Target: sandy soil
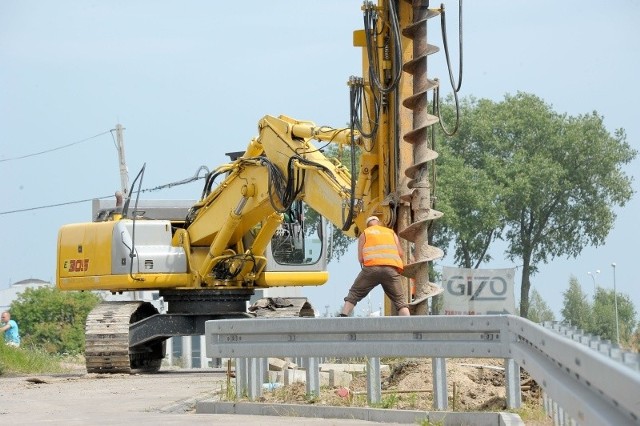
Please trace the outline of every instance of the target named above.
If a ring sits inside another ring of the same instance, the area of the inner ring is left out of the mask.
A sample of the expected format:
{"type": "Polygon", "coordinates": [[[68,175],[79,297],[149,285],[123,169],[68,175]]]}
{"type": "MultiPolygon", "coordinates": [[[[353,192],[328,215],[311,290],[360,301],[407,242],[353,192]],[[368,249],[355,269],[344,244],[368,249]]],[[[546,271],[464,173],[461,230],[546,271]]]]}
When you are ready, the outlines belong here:
{"type": "MultiPolygon", "coordinates": [[[[503,359],[447,359],[447,383],[449,391],[449,409],[456,411],[507,411],[506,406],[504,364],[503,359]]],[[[421,410],[430,411],[433,405],[431,359],[401,359],[388,361],[390,368],[388,372],[382,374],[382,398],[380,408],[421,410]]],[[[271,402],[332,405],[333,406],[367,406],[366,375],[356,375],[348,389],[336,388],[322,388],[320,397],[310,398],[306,393],[305,383],[298,383],[276,389],[271,392],[265,392],[261,401],[271,402]]],[[[518,412],[527,425],[553,425],[552,420],[543,414],[540,387],[523,371],[521,378],[523,409],[518,412]]]]}

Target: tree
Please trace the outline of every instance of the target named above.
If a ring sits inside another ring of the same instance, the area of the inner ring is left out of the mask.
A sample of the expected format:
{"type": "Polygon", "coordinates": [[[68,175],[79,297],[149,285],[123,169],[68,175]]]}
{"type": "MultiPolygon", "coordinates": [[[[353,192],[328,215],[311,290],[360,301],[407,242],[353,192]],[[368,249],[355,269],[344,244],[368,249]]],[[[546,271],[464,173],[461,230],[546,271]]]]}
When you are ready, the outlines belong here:
{"type": "MultiPolygon", "coordinates": [[[[330,224],[326,231],[331,233],[330,238],[330,248],[328,252],[328,261],[330,262],[335,259],[340,259],[346,252],[351,244],[355,239],[350,237],[345,234],[338,228],[332,224],[330,224]]],[[[320,214],[305,204],[305,228],[307,235],[312,235],[320,224],[321,215],[320,214]]]]}
{"type": "Polygon", "coordinates": [[[588,331],[592,329],[592,308],[587,296],[583,291],[576,277],[571,275],[569,282],[569,287],[563,294],[564,303],[561,312],[564,321],[568,322],[584,331],[588,331]]]}
{"type": "Polygon", "coordinates": [[[630,345],[631,349],[635,351],[636,352],[640,352],[640,326],[638,326],[635,331],[631,337],[630,345]]]}
{"type": "MultiPolygon", "coordinates": [[[[613,207],[622,206],[632,197],[631,178],[625,174],[623,167],[634,159],[637,154],[626,141],[626,135],[623,129],[616,130],[613,135],[605,129],[602,117],[595,112],[575,117],[557,113],[539,98],[531,94],[519,93],[514,96],[506,95],[504,101],[498,103],[488,100],[466,99],[462,104],[463,123],[460,132],[446,142],[450,149],[449,154],[462,159],[464,165],[485,172],[495,189],[484,196],[496,204],[496,209],[502,209],[499,226],[490,225],[492,230],[507,241],[506,257],[522,264],[520,308],[522,317],[528,317],[529,305],[530,278],[537,270],[539,264],[548,262],[557,257],[576,257],[586,245],[598,246],[604,242],[614,223],[613,207]]],[[[466,234],[470,234],[467,223],[447,223],[455,237],[454,246],[459,250],[466,234]]],[[[454,195],[441,190],[440,203],[455,206],[454,195]]],[[[479,205],[483,201],[477,197],[470,201],[479,205]]],[[[448,105],[443,113],[451,114],[452,106],[448,105]]],[[[473,211],[487,212],[479,207],[473,211]]]]}
{"type": "MultiPolygon", "coordinates": [[[[616,329],[615,306],[615,296],[613,290],[607,290],[602,288],[598,288],[594,301],[593,310],[593,326],[588,330],[592,333],[615,342],[617,337],[616,329]]],[[[633,335],[636,325],[636,312],[634,306],[627,294],[617,293],[618,315],[618,323],[620,339],[621,344],[631,345],[633,335]]]]}
{"type": "Polygon", "coordinates": [[[84,328],[87,315],[98,303],[100,299],[96,294],[89,292],[62,292],[55,288],[47,287],[41,287],[36,289],[28,289],[20,295],[11,305],[10,309],[13,317],[18,320],[23,345],[40,347],[51,353],[77,353],[84,351],[84,328]]]}
{"type": "Polygon", "coordinates": [[[452,153],[449,147],[445,146],[440,150],[440,154],[443,159],[438,174],[437,208],[443,212],[443,217],[435,223],[434,236],[434,245],[446,248],[454,241],[454,260],[457,265],[466,268],[478,268],[482,262],[486,262],[491,260],[488,250],[492,242],[499,236],[502,227],[500,218],[504,216],[502,205],[499,201],[498,188],[485,171],[465,163],[463,158],[452,153]]]}
{"type": "MultiPolygon", "coordinates": [[[[493,114],[491,110],[494,104],[487,101],[478,101],[474,98],[461,99],[460,110],[463,121],[456,134],[434,147],[440,154],[437,160],[437,179],[434,183],[434,197],[436,201],[436,208],[444,213],[443,217],[435,222],[432,233],[434,244],[446,250],[453,244],[455,264],[467,268],[478,268],[482,262],[490,261],[491,257],[488,253],[491,243],[501,235],[505,213],[500,198],[500,189],[492,175],[485,170],[485,163],[481,152],[475,152],[478,148],[474,142],[477,136],[490,133],[493,125],[493,114]]],[[[442,107],[443,120],[450,123],[455,113],[451,97],[442,107]]]]}
{"type": "Polygon", "coordinates": [[[533,288],[531,291],[531,300],[528,318],[532,321],[537,323],[541,323],[547,321],[554,321],[555,317],[552,311],[548,305],[544,300],[540,294],[533,288]]]}

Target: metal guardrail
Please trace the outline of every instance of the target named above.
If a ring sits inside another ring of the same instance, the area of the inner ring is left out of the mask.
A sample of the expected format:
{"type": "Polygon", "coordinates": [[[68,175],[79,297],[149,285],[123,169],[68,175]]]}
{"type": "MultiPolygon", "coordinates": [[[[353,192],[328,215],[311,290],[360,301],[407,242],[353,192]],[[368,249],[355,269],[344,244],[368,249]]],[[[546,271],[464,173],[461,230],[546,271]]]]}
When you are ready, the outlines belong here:
{"type": "Polygon", "coordinates": [[[238,388],[246,386],[250,399],[261,395],[264,372],[262,359],[268,357],[308,357],[307,390],[319,394],[318,357],[365,357],[371,359],[368,374],[369,400],[374,403],[379,396],[379,358],[387,356],[433,358],[434,409],[447,409],[446,358],[468,357],[473,358],[505,358],[508,408],[520,407],[519,366],[526,370],[555,404],[562,409],[562,417],[586,425],[613,425],[640,424],[640,372],[582,344],[520,317],[509,315],[490,315],[485,316],[432,316],[357,318],[260,319],[220,320],[206,322],[205,326],[207,357],[238,357],[238,365],[247,365],[236,372],[238,388]]]}
{"type": "MultiPolygon", "coordinates": [[[[619,363],[636,371],[640,371],[640,354],[625,350],[609,340],[603,339],[596,335],[591,335],[576,327],[566,323],[554,321],[542,322],[542,326],[566,338],[579,343],[619,363]]],[[[554,425],[559,426],[570,425],[575,424],[575,420],[569,417],[564,408],[558,405],[552,398],[543,393],[543,398],[545,410],[554,421],[554,425]]]]}
{"type": "Polygon", "coordinates": [[[551,321],[541,323],[544,327],[554,331],[559,334],[584,345],[596,351],[637,371],[640,371],[640,354],[623,349],[618,344],[614,343],[607,339],[602,339],[598,336],[589,334],[576,327],[562,322],[551,321]]]}

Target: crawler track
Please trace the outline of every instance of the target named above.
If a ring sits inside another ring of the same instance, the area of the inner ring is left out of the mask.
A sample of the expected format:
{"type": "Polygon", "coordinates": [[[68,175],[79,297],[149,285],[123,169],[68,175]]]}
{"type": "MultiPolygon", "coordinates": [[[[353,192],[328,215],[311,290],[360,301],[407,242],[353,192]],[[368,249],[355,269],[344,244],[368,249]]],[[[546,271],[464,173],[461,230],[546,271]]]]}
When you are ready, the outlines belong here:
{"type": "Polygon", "coordinates": [[[160,367],[163,354],[163,343],[157,343],[153,347],[132,351],[129,346],[129,324],[135,322],[158,312],[149,302],[103,302],[91,311],[87,318],[86,325],[86,344],[85,353],[87,373],[120,373],[145,372],[156,372],[160,367]]]}

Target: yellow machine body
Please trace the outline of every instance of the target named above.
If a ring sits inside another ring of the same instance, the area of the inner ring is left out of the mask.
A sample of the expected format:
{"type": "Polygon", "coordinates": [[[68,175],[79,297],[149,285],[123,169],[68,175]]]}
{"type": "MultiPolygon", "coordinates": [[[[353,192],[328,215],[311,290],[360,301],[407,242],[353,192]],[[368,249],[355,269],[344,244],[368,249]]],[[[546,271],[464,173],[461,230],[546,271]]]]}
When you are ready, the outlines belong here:
{"type": "MultiPolygon", "coordinates": [[[[439,119],[427,111],[427,94],[439,84],[426,78],[426,57],[439,49],[426,43],[426,21],[442,12],[409,2],[381,0],[362,4],[366,27],[353,33],[353,44],[362,51],[362,78],[351,77],[348,84],[352,93],[361,93],[361,120],[347,128],[332,128],[283,116],[266,116],[258,122],[258,135],[249,142],[244,153],[210,174],[201,198],[193,204],[183,221],[166,220],[160,224],[135,211],[121,212],[105,222],[68,225],[60,230],[58,242],[57,285],[63,290],[222,289],[322,284],[327,281],[326,262],[310,260],[299,242],[301,221],[287,221],[288,211],[294,202],[303,202],[349,236],[357,236],[365,226],[365,218],[375,213],[387,225],[393,227],[404,240],[405,252],[420,255],[406,271],[418,281],[428,283],[428,263],[442,252],[427,245],[427,223],[440,215],[432,207],[427,164],[438,156],[429,146],[428,129],[439,119]],[[329,160],[314,142],[350,147],[357,157],[351,164],[358,165],[352,176],[348,169],[333,159],[329,160]],[[284,262],[273,264],[269,250],[276,241],[278,248],[288,238],[289,249],[279,251],[284,262]],[[214,186],[213,180],[222,176],[222,181],[214,186]]],[[[326,259],[326,246],[321,256],[326,259]]]]}
{"type": "MultiPolygon", "coordinates": [[[[130,205],[131,198],[90,222],[63,226],[58,236],[57,285],[61,290],[100,290],[113,292],[155,290],[166,305],[166,313],[161,314],[148,301],[104,302],[89,315],[86,326],[88,372],[128,372],[140,369],[156,372],[162,363],[164,338],[203,334],[205,320],[248,316],[246,303],[258,288],[320,285],[326,282],[330,230],[322,225],[310,230],[307,207],[351,237],[359,236],[368,216],[377,215],[383,223],[396,231],[404,246],[407,302],[416,307],[414,313],[426,313],[426,299],[439,292],[429,280],[429,263],[443,255],[441,250],[429,245],[429,226],[442,214],[435,210],[431,190],[435,177],[431,166],[437,155],[430,140],[433,126],[439,120],[428,99],[439,86],[438,80],[427,77],[427,57],[439,49],[427,43],[427,21],[442,13],[444,9],[430,9],[427,2],[382,0],[362,3],[364,30],[355,30],[352,43],[361,50],[362,77],[349,77],[350,115],[347,128],[333,128],[282,116],[264,116],[258,123],[258,133],[242,153],[234,153],[230,161],[207,174],[202,196],[176,214],[168,214],[156,206],[130,205]],[[349,168],[326,156],[322,150],[328,144],[350,148],[349,168]],[[409,277],[415,282],[415,296],[409,294],[409,277]],[[119,326],[106,329],[104,324],[115,324],[119,326]]],[[[305,304],[295,305],[300,317],[314,312],[305,304]]],[[[391,313],[388,303],[384,313],[391,313]]]]}

